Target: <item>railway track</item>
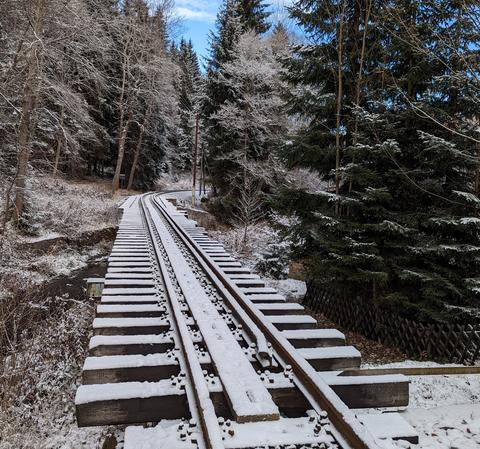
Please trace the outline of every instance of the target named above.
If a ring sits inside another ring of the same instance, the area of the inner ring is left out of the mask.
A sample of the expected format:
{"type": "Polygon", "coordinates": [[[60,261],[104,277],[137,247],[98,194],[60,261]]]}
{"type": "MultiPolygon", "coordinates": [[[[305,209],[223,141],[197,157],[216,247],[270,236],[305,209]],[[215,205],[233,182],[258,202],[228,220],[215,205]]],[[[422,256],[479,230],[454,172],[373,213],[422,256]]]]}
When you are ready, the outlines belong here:
{"type": "Polygon", "coordinates": [[[362,376],[358,371],[362,357],[355,348],[345,345],[344,335],[335,330],[317,329],[316,321],[305,313],[301,304],[290,303],[227,253],[222,245],[210,239],[205,231],[162,195],[149,194],[130,198],[123,204],[123,215],[109,261],[103,293],[93,325],[94,335],[90,342],[90,356],[86,359],[83,371],[83,385],[79,387],[76,397],[77,422],[80,426],[132,424],[125,431],[125,449],[256,448],[335,448],[376,449],[388,446],[390,437],[416,441],[415,433],[398,414],[357,414],[356,408],[396,407],[408,405],[408,379],[402,375],[362,376]],[[348,369],[357,370],[354,376],[343,375],[348,369]]]}

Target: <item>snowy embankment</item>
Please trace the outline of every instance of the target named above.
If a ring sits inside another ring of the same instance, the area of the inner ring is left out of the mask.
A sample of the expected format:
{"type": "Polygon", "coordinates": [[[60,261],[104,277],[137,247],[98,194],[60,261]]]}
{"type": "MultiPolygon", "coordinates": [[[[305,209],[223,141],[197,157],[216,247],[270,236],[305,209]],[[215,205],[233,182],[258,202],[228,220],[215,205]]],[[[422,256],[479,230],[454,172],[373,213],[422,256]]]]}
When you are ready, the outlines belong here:
{"type": "MultiPolygon", "coordinates": [[[[7,230],[2,243],[2,256],[0,260],[0,298],[5,300],[21,286],[22,290],[32,289],[58,275],[65,275],[84,266],[89,259],[105,252],[101,245],[92,246],[88,240],[95,231],[115,227],[117,219],[116,199],[112,199],[106,184],[98,182],[70,182],[47,177],[43,178],[33,178],[29,185],[28,204],[28,212],[21,232],[10,226],[7,230]]],[[[4,199],[0,198],[3,204],[4,199]]]]}
{"type": "Polygon", "coordinates": [[[78,429],[75,420],[73,400],[77,380],[88,344],[89,324],[93,318],[94,307],[84,297],[84,278],[103,273],[93,260],[108,255],[113,228],[117,225],[117,198],[111,199],[107,183],[97,182],[69,182],[47,178],[35,178],[29,187],[28,214],[23,234],[10,226],[4,239],[0,264],[0,324],[0,443],[0,449],[39,448],[59,448],[100,447],[104,429],[78,429]]]}

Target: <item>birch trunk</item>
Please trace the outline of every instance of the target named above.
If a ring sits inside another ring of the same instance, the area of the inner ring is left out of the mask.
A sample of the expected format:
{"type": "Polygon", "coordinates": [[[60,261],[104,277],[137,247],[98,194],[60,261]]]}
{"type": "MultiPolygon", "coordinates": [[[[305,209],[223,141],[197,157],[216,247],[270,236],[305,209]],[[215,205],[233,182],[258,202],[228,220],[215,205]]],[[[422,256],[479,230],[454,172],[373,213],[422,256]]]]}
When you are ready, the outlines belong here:
{"type": "Polygon", "coordinates": [[[120,132],[118,148],[118,153],[116,167],[114,175],[112,189],[112,193],[115,193],[119,188],[120,176],[124,157],[125,151],[125,144],[129,126],[131,121],[131,111],[124,125],[121,129],[120,132]]]}
{"type": "Polygon", "coordinates": [[[122,81],[119,100],[119,116],[118,139],[118,152],[116,166],[112,183],[112,195],[119,189],[119,183],[124,154],[125,142],[128,130],[129,120],[125,123],[126,103],[130,109],[128,94],[127,93],[127,74],[129,70],[130,48],[131,36],[129,35],[126,41],[122,56],[122,81]],[[127,97],[127,101],[124,100],[127,97]]]}

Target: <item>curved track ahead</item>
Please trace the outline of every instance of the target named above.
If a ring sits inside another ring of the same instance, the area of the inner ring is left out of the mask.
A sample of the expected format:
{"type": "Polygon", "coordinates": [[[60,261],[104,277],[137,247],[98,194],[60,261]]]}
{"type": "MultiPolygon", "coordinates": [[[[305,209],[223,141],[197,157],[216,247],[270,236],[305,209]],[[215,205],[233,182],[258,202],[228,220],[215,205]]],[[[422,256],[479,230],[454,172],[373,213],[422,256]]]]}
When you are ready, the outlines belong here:
{"type": "MultiPolygon", "coordinates": [[[[358,368],[361,359],[357,350],[343,345],[341,333],[316,329],[316,321],[304,314],[301,305],[289,303],[229,255],[221,244],[210,239],[202,229],[162,195],[148,194],[129,200],[124,206],[124,214],[110,262],[107,283],[95,323],[97,356],[87,358],[83,385],[77,394],[77,417],[87,426],[96,422],[83,417],[96,411],[117,407],[117,413],[96,423],[126,423],[148,421],[169,423],[168,419],[186,418],[185,424],[164,427],[161,440],[152,429],[133,428],[127,430],[125,448],[138,448],[138,442],[151,436],[159,446],[170,449],[205,448],[249,448],[264,447],[281,448],[306,447],[377,449],[380,445],[345,402],[361,403],[362,398],[349,397],[349,384],[338,387],[338,369],[358,368]],[[121,337],[118,341],[141,346],[142,341],[155,341],[155,355],[137,348],[138,356],[124,366],[118,355],[105,356],[100,349],[102,335],[113,335],[102,340],[104,345],[115,345],[115,335],[126,331],[112,331],[112,326],[122,326],[122,320],[128,320],[127,326],[152,326],[150,332],[143,327],[137,336],[121,337]],[[138,386],[136,413],[129,409],[135,396],[117,390],[133,388],[132,381],[111,388],[117,403],[104,392],[101,401],[93,399],[99,376],[110,376],[114,368],[118,379],[129,380],[143,376],[156,381],[151,388],[160,402],[146,402],[146,385],[138,386]],[[145,360],[156,358],[156,372],[145,360]],[[168,350],[160,354],[160,339],[168,350]],[[154,407],[149,420],[145,407],[154,407]],[[170,384],[162,379],[167,377],[172,372],[170,384]],[[158,331],[161,326],[164,331],[160,338],[158,331]]],[[[389,383],[403,393],[408,382],[399,375],[389,383]]],[[[384,405],[400,405],[401,400],[390,399],[384,405]]]]}

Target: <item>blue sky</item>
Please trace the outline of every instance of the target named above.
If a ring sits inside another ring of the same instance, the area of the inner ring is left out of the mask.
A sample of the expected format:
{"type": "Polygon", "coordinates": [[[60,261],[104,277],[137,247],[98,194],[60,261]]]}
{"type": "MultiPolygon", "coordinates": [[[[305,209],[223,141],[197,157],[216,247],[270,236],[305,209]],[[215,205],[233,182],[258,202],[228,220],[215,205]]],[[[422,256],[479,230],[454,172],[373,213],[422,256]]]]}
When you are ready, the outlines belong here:
{"type": "MultiPolygon", "coordinates": [[[[210,30],[214,29],[216,16],[223,0],[175,0],[175,14],[182,19],[181,33],[187,40],[191,39],[195,49],[199,55],[202,63],[204,57],[208,57],[208,38],[210,30]]],[[[292,0],[267,0],[265,3],[269,5],[272,12],[272,20],[276,21],[282,18],[285,14],[285,10],[284,6],[292,2],[292,0]]]]}

